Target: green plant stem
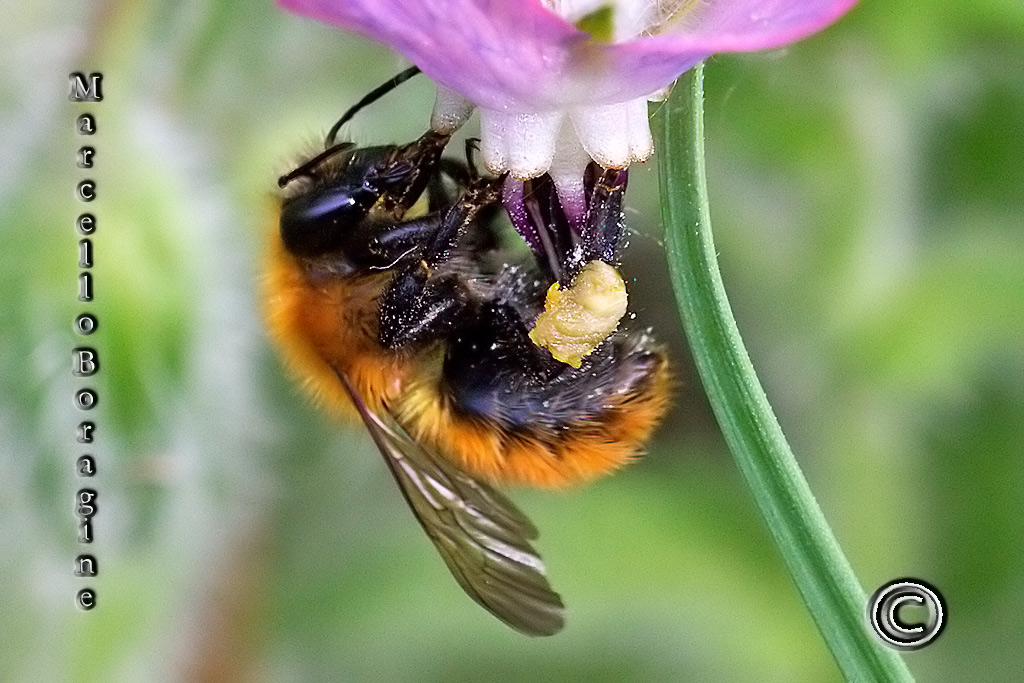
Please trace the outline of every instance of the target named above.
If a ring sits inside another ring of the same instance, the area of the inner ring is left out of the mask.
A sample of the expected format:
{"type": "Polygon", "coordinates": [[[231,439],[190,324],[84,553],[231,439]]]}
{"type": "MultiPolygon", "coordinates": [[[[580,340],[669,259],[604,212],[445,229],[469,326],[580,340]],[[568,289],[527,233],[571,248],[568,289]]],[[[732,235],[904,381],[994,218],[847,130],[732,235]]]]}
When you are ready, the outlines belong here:
{"type": "Polygon", "coordinates": [[[681,77],[667,102],[658,111],[654,127],[658,145],[663,215],[671,277],[686,334],[711,404],[732,453],[807,606],[847,681],[913,681],[901,657],[879,643],[869,631],[866,619],[866,597],[834,537],[803,476],[760,385],[736,327],[719,272],[712,237],[705,178],[703,112],[703,64],[681,77]]]}

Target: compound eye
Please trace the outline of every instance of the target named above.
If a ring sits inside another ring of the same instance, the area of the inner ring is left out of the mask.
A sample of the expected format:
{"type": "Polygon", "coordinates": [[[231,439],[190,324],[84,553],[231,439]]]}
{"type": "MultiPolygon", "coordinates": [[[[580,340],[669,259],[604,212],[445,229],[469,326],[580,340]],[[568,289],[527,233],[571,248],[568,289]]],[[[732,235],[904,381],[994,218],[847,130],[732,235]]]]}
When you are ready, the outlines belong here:
{"type": "Polygon", "coordinates": [[[315,256],[338,250],[343,246],[346,236],[366,218],[367,208],[357,199],[361,189],[347,186],[335,186],[320,189],[285,200],[282,206],[280,221],[281,238],[285,246],[291,253],[301,256],[315,256]]]}

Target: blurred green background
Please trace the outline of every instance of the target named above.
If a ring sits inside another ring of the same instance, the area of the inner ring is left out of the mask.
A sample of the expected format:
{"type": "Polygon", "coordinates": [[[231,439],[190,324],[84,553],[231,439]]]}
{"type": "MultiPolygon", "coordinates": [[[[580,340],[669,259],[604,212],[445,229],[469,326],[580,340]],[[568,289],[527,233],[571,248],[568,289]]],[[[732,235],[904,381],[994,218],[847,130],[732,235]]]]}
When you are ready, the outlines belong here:
{"type": "MultiPolygon", "coordinates": [[[[543,531],[538,545],[569,608],[567,630],[548,640],[529,639],[506,629],[462,594],[409,514],[365,433],[322,418],[285,378],[261,326],[257,290],[276,177],[353,102],[406,64],[382,47],[259,3],[47,2],[5,8],[0,96],[0,222],[3,234],[0,303],[0,681],[835,681],[840,677],[784,569],[725,448],[688,359],[664,267],[655,168],[636,168],[631,186],[629,277],[638,318],[669,343],[680,381],[678,404],[642,463],[582,490],[512,493],[543,531]],[[97,181],[94,306],[76,302],[75,183],[88,176],[97,181]],[[73,393],[82,385],[97,388],[96,443],[88,449],[75,443],[73,393]],[[72,495],[85,484],[99,491],[94,545],[78,545],[72,495]],[[71,71],[103,72],[105,100],[92,106],[67,102],[67,76],[71,71]],[[70,376],[70,350],[85,343],[99,350],[102,370],[92,383],[70,376]],[[74,316],[87,309],[99,318],[99,331],[85,341],[71,330],[74,316]],[[73,577],[74,558],[87,550],[100,561],[97,579],[73,577]],[[75,476],[74,461],[82,452],[95,455],[100,474],[88,482],[75,476]],[[89,140],[74,134],[74,119],[83,110],[95,114],[99,132],[89,140]],[[73,595],[87,584],[99,593],[95,611],[78,611],[73,595]],[[93,172],[75,168],[75,152],[84,143],[97,148],[93,172]]],[[[784,51],[713,58],[706,72],[709,183],[724,279],[757,369],[807,477],[866,590],[906,574],[932,582],[947,598],[950,622],[938,642],[905,658],[920,681],[1024,681],[1018,657],[1024,645],[1024,282],[1024,8],[1018,0],[940,1],[866,0],[834,28],[784,51]]],[[[407,141],[426,129],[433,89],[425,79],[411,82],[351,124],[356,140],[407,141]]]]}

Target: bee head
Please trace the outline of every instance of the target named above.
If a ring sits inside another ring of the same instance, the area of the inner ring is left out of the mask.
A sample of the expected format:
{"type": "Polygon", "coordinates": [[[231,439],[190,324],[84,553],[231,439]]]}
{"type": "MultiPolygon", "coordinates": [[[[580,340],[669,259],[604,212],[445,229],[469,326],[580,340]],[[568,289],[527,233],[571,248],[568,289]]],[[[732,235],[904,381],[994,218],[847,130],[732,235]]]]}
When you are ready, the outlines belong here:
{"type": "Polygon", "coordinates": [[[405,217],[425,192],[431,181],[438,178],[440,157],[450,136],[428,132],[415,141],[403,146],[356,147],[350,143],[335,145],[308,160],[279,181],[283,191],[280,220],[280,234],[285,248],[293,255],[306,258],[341,256],[355,268],[380,269],[393,266],[397,259],[406,257],[425,242],[429,225],[406,221],[405,217]]]}
{"type": "Polygon", "coordinates": [[[380,169],[386,168],[397,147],[374,147],[357,149],[350,142],[338,147],[330,156],[325,156],[326,152],[314,157],[283,178],[283,195],[280,219],[281,238],[288,251],[297,256],[313,257],[343,250],[352,233],[364,220],[385,189],[381,187],[380,169]]]}

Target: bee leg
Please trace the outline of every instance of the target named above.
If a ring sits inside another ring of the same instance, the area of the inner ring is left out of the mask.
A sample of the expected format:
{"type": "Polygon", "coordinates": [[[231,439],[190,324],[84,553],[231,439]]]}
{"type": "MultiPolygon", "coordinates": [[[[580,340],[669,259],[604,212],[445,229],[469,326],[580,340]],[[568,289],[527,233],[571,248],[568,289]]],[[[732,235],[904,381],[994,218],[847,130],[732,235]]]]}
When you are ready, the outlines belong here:
{"type": "Polygon", "coordinates": [[[497,179],[481,179],[471,184],[456,203],[447,210],[425,217],[423,221],[437,221],[436,228],[423,248],[420,263],[406,267],[399,271],[383,294],[380,309],[380,341],[387,348],[396,349],[437,340],[446,336],[454,327],[454,323],[469,300],[469,295],[461,281],[455,275],[435,274],[433,270],[447,261],[467,227],[480,219],[485,212],[496,207],[501,195],[501,181],[497,179]]]}
{"type": "Polygon", "coordinates": [[[385,348],[395,350],[432,342],[446,337],[454,328],[469,300],[468,294],[455,276],[432,277],[426,263],[422,262],[399,273],[384,292],[380,307],[379,340],[385,348]]]}
{"type": "Polygon", "coordinates": [[[436,208],[424,216],[388,223],[369,219],[345,234],[345,252],[367,267],[384,269],[399,267],[403,264],[421,260],[432,269],[447,260],[469,225],[475,223],[472,238],[475,245],[485,245],[494,241],[489,224],[483,221],[489,211],[497,211],[497,205],[489,186],[493,181],[475,183],[457,198],[450,196],[440,180],[440,175],[436,174],[427,189],[430,206],[441,201],[444,208],[436,208]],[[443,196],[437,197],[439,191],[443,196]]]}
{"type": "Polygon", "coordinates": [[[475,154],[479,152],[480,146],[480,138],[471,137],[465,140],[465,156],[468,171],[472,180],[476,180],[479,176],[476,165],[475,154]]]}
{"type": "Polygon", "coordinates": [[[629,173],[624,169],[603,169],[593,163],[590,172],[596,169],[597,173],[591,190],[588,197],[588,205],[582,235],[582,250],[572,264],[572,270],[576,271],[589,261],[597,260],[616,265],[622,248],[625,226],[623,215],[623,204],[629,173]]]}
{"type": "Polygon", "coordinates": [[[374,221],[366,221],[346,235],[344,246],[345,252],[350,258],[371,269],[390,269],[421,260],[425,247],[432,239],[439,226],[441,215],[429,214],[420,218],[386,224],[374,221]]]}
{"type": "Polygon", "coordinates": [[[391,176],[391,181],[384,195],[385,205],[389,210],[398,209],[402,213],[416,203],[423,192],[427,190],[438,175],[437,170],[441,161],[443,152],[451,136],[428,131],[417,140],[399,149],[391,166],[381,169],[382,177],[391,176]]]}
{"type": "Polygon", "coordinates": [[[461,237],[470,225],[480,220],[491,210],[496,208],[501,197],[501,179],[479,179],[469,185],[457,202],[441,215],[437,230],[425,246],[423,253],[423,259],[427,266],[434,267],[447,260],[461,237]]]}

